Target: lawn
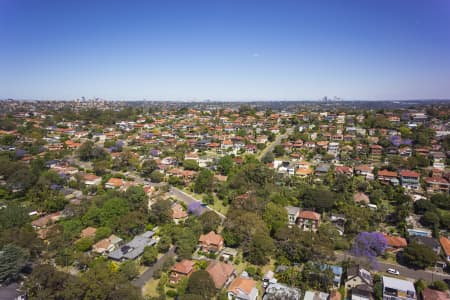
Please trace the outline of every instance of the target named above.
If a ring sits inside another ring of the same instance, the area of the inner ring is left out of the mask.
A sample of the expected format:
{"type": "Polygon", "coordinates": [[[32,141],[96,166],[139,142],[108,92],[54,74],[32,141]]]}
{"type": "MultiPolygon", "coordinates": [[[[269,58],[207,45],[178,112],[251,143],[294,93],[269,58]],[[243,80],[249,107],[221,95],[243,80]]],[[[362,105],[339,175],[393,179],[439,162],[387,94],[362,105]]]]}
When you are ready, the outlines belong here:
{"type": "Polygon", "coordinates": [[[151,280],[147,282],[145,286],[143,288],[143,295],[146,296],[151,296],[155,297],[159,295],[157,291],[157,287],[159,282],[159,279],[151,279],[151,280]]]}

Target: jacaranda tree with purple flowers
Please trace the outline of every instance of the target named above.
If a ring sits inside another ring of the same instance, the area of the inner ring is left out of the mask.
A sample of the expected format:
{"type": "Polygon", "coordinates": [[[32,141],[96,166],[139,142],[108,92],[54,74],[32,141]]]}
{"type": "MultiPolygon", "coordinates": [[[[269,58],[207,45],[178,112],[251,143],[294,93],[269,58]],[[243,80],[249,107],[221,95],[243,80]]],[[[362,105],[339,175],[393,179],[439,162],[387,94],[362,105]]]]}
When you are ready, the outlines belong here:
{"type": "Polygon", "coordinates": [[[352,246],[351,250],[351,254],[358,257],[362,257],[367,259],[371,263],[373,267],[377,268],[377,262],[376,257],[383,254],[387,247],[387,241],[385,237],[382,233],[376,232],[360,232],[356,237],[352,246]]]}
{"type": "Polygon", "coordinates": [[[194,215],[199,216],[200,216],[203,210],[203,207],[202,207],[200,202],[190,202],[188,206],[188,212],[194,215]]]}

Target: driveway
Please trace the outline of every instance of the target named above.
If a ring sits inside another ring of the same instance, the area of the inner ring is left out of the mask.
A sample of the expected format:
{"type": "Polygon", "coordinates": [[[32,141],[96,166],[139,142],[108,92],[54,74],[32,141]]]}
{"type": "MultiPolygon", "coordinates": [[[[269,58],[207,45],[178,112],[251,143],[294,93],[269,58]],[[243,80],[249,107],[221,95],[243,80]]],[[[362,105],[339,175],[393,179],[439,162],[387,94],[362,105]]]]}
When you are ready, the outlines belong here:
{"type": "Polygon", "coordinates": [[[164,255],[160,257],[154,265],[150,267],[136,279],[132,281],[132,284],[137,287],[141,288],[149,281],[153,278],[153,275],[155,271],[161,268],[164,263],[168,258],[176,256],[175,255],[175,248],[173,245],[164,255]]]}

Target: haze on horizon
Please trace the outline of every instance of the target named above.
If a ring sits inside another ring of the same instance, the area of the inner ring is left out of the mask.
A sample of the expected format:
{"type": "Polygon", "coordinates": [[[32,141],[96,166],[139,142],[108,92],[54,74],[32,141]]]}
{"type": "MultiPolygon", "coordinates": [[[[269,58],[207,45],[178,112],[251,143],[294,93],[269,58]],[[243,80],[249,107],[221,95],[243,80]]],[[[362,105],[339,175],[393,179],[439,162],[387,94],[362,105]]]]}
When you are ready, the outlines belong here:
{"type": "Polygon", "coordinates": [[[58,1],[43,0],[37,1],[1,0],[0,7],[0,98],[70,100],[83,96],[111,99],[150,100],[317,100],[324,96],[366,100],[385,99],[450,99],[450,1],[443,0],[317,1],[58,1]]]}

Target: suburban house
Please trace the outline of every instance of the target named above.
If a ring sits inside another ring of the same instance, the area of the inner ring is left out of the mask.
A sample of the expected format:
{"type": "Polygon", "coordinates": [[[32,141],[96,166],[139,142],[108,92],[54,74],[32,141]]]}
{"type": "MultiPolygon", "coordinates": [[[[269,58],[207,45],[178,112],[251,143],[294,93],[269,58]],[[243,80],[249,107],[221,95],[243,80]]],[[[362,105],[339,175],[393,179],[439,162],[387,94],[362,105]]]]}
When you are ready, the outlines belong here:
{"type": "Polygon", "coordinates": [[[372,277],[370,272],[358,266],[348,268],[347,273],[347,278],[345,282],[345,286],[349,292],[352,300],[369,300],[373,299],[372,295],[373,291],[373,284],[372,277]]]}
{"type": "Polygon", "coordinates": [[[407,189],[418,190],[420,186],[420,181],[419,183],[420,175],[420,174],[416,172],[407,170],[403,170],[399,172],[401,186],[407,189]]]}
{"type": "Polygon", "coordinates": [[[202,234],[199,239],[200,247],[202,251],[207,252],[215,252],[220,251],[223,249],[224,245],[224,240],[222,236],[218,234],[217,234],[213,231],[212,231],[207,234],[202,234]]]}
{"type": "Polygon", "coordinates": [[[84,184],[88,186],[95,186],[100,184],[102,179],[102,178],[93,174],[86,174],[83,176],[84,182],[84,184]]]}
{"type": "Polygon", "coordinates": [[[236,277],[236,273],[234,268],[232,264],[229,264],[218,261],[213,261],[207,266],[206,270],[210,275],[214,282],[216,289],[220,289],[229,285],[232,280],[236,277]]]}
{"type": "Polygon", "coordinates": [[[94,238],[96,233],[96,231],[97,229],[93,227],[87,227],[81,231],[80,236],[82,238],[94,238]]]}
{"type": "Polygon", "coordinates": [[[115,188],[119,188],[123,186],[124,185],[124,181],[120,178],[110,178],[105,184],[105,188],[111,189],[115,188]]]}
{"type": "Polygon", "coordinates": [[[438,240],[435,239],[431,237],[417,236],[413,236],[412,238],[411,236],[411,241],[413,241],[419,244],[425,245],[426,246],[433,250],[437,255],[439,255],[441,250],[441,246],[438,240]]]}
{"type": "Polygon", "coordinates": [[[269,284],[269,285],[265,290],[264,294],[262,298],[264,300],[279,299],[283,299],[300,300],[300,290],[278,283],[272,283],[274,284],[269,284]]]}
{"type": "Polygon", "coordinates": [[[171,208],[172,212],[172,218],[176,224],[178,224],[180,220],[187,218],[188,214],[184,209],[179,203],[174,203],[171,208]]]}
{"type": "Polygon", "coordinates": [[[120,245],[120,244],[123,240],[120,238],[114,235],[110,235],[109,237],[101,240],[94,244],[91,251],[101,254],[112,252],[116,247],[120,245]]]}
{"type": "Polygon", "coordinates": [[[424,288],[421,293],[422,297],[422,300],[449,300],[450,298],[450,297],[446,292],[435,290],[436,289],[424,288]]]}
{"type": "Polygon", "coordinates": [[[157,242],[152,237],[155,233],[152,231],[147,231],[142,234],[135,237],[131,241],[110,253],[108,256],[109,258],[117,261],[121,261],[129,259],[135,259],[142,255],[145,247],[149,246],[153,246],[157,242]]]}
{"type": "Polygon", "coordinates": [[[288,223],[289,225],[293,225],[297,223],[296,222],[300,212],[300,208],[291,206],[286,206],[285,208],[287,212],[288,216],[288,223]]]}
{"type": "Polygon", "coordinates": [[[437,192],[441,192],[448,193],[450,185],[448,181],[445,179],[441,177],[426,177],[425,180],[427,192],[433,193],[437,192]]]}
{"type": "Polygon", "coordinates": [[[391,252],[396,252],[406,247],[407,246],[407,242],[406,239],[403,238],[398,236],[392,236],[385,234],[384,235],[387,241],[387,250],[391,252]]]}
{"type": "Polygon", "coordinates": [[[256,286],[257,282],[252,279],[243,277],[238,277],[232,282],[227,290],[228,294],[228,300],[256,300],[258,296],[258,290],[256,286]]]}
{"type": "Polygon", "coordinates": [[[446,257],[446,259],[449,263],[450,261],[450,240],[447,238],[442,236],[440,237],[440,241],[443,251],[444,249],[444,253],[446,257]]]}
{"type": "Polygon", "coordinates": [[[173,265],[170,271],[169,279],[170,283],[175,284],[179,282],[182,278],[190,276],[194,270],[195,262],[188,260],[185,259],[173,265]]]}
{"type": "Polygon", "coordinates": [[[59,220],[62,216],[61,212],[57,212],[49,214],[48,214],[42,217],[31,222],[31,225],[36,229],[45,227],[50,224],[54,223],[59,220]]]}
{"type": "Polygon", "coordinates": [[[363,268],[358,267],[360,266],[356,266],[354,267],[349,267],[347,271],[347,277],[345,283],[345,287],[350,290],[351,289],[356,287],[362,284],[365,284],[371,286],[373,285],[373,281],[372,278],[371,273],[363,268]]]}
{"type": "Polygon", "coordinates": [[[377,176],[378,180],[382,182],[382,183],[391,184],[395,186],[399,184],[398,176],[396,172],[385,170],[379,170],[377,176]]]}
{"type": "Polygon", "coordinates": [[[312,211],[310,211],[304,210],[306,211],[302,211],[299,213],[298,222],[298,226],[304,231],[311,231],[316,232],[318,229],[320,225],[321,216],[317,213],[312,211]]]}
{"type": "Polygon", "coordinates": [[[383,289],[383,300],[413,300],[417,299],[417,298],[413,282],[391,277],[384,276],[382,277],[383,289]]]}

